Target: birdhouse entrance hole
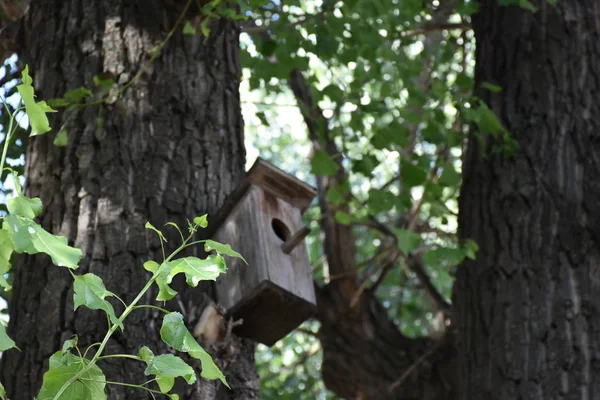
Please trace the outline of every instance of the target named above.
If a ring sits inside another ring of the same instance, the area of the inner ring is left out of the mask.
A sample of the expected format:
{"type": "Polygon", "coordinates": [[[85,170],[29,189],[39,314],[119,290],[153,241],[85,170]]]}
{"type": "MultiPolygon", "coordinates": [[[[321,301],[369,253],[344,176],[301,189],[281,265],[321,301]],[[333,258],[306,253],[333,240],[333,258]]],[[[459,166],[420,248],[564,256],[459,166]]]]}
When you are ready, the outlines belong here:
{"type": "Polygon", "coordinates": [[[286,242],[290,236],[290,232],[289,228],[279,219],[275,218],[272,221],[272,228],[277,237],[283,241],[284,242],[286,242]]]}

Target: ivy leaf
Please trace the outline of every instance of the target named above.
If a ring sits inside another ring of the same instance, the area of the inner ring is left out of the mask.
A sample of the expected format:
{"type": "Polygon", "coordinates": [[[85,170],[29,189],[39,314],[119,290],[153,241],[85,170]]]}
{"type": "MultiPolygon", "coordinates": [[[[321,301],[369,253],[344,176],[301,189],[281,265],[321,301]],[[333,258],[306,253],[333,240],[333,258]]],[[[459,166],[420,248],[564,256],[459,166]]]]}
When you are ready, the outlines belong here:
{"type": "Polygon", "coordinates": [[[63,357],[70,353],[69,350],[76,347],[78,342],[78,336],[74,335],[71,339],[67,339],[63,344],[62,349],[61,349],[63,357]]]}
{"type": "Polygon", "coordinates": [[[209,280],[215,280],[221,274],[226,272],[225,262],[221,255],[210,255],[205,259],[200,259],[196,257],[186,257],[171,261],[171,269],[168,275],[167,283],[171,282],[173,277],[180,273],[184,273],[189,286],[196,287],[200,281],[209,280]]]}
{"type": "Polygon", "coordinates": [[[183,28],[183,34],[186,35],[194,35],[196,34],[196,30],[194,26],[188,21],[187,20],[183,28]]]}
{"type": "Polygon", "coordinates": [[[202,228],[206,228],[208,225],[208,223],[207,214],[205,214],[199,217],[195,217],[193,220],[194,223],[202,228]]]}
{"type": "Polygon", "coordinates": [[[165,343],[179,351],[188,353],[193,358],[200,360],[202,367],[201,377],[212,380],[218,379],[229,388],[224,375],[215,364],[211,357],[197,342],[192,335],[187,329],[183,320],[183,315],[177,312],[173,312],[164,316],[160,332],[161,338],[165,343]]]}
{"type": "Polygon", "coordinates": [[[38,198],[29,198],[23,195],[22,188],[20,183],[18,173],[12,172],[16,196],[7,201],[7,209],[9,213],[19,215],[29,219],[33,219],[41,213],[42,209],[42,201],[38,198]]]}
{"type": "Polygon", "coordinates": [[[242,260],[247,264],[246,260],[245,260],[241,254],[233,250],[229,244],[224,244],[211,240],[205,240],[205,252],[209,252],[214,249],[218,254],[222,255],[226,255],[231,257],[238,258],[242,260]]]}
{"type": "Polygon", "coordinates": [[[107,95],[115,84],[115,80],[109,77],[98,76],[94,76],[93,80],[95,85],[99,90],[101,96],[103,96],[107,95]]]}
{"type": "Polygon", "coordinates": [[[210,19],[209,18],[205,18],[200,24],[201,31],[204,36],[207,37],[210,35],[211,30],[209,26],[210,19]]]}
{"type": "Polygon", "coordinates": [[[161,241],[166,242],[168,241],[166,239],[162,232],[153,226],[150,222],[146,222],[145,227],[147,229],[149,229],[157,233],[161,241]]]}
{"type": "Polygon", "coordinates": [[[41,252],[49,255],[55,265],[74,269],[78,269],[77,265],[82,256],[82,250],[68,246],[66,237],[52,235],[43,229],[42,227],[31,220],[15,215],[7,215],[4,220],[3,229],[9,233],[15,249],[17,253],[27,253],[33,255],[41,252]]]}
{"type": "Polygon", "coordinates": [[[60,147],[66,147],[68,143],[68,136],[66,128],[62,127],[56,136],[53,142],[55,146],[60,147]]]}
{"type": "Polygon", "coordinates": [[[147,367],[143,374],[148,375],[155,375],[157,378],[161,392],[166,393],[173,387],[175,377],[183,377],[189,385],[196,381],[196,376],[193,368],[187,364],[180,358],[172,354],[165,354],[163,355],[155,356],[147,363],[147,367]]]}
{"type": "Polygon", "coordinates": [[[483,82],[482,84],[481,82],[481,87],[495,93],[500,92],[502,91],[502,87],[497,85],[495,85],[489,82],[483,82]]]}
{"type": "MultiPolygon", "coordinates": [[[[63,357],[62,351],[58,351],[51,356],[50,361],[50,367],[48,371],[44,373],[42,387],[37,397],[37,400],[53,400],[65,383],[66,383],[79,372],[89,365],[90,361],[84,358],[68,353],[67,357],[63,357]]],[[[58,400],[88,399],[101,400],[108,399],[105,393],[106,379],[102,371],[97,365],[93,365],[68,387],[58,398],[58,400]]]]}
{"type": "Polygon", "coordinates": [[[18,85],[17,88],[25,105],[26,114],[28,115],[31,128],[31,132],[30,136],[34,136],[43,134],[51,130],[46,114],[47,112],[57,112],[47,105],[45,101],[37,102],[35,100],[34,89],[32,85],[33,81],[29,74],[28,66],[25,67],[22,73],[22,84],[18,85]]]}
{"type": "Polygon", "coordinates": [[[5,275],[11,270],[11,265],[10,260],[14,247],[11,239],[9,234],[6,230],[2,229],[0,231],[0,285],[7,291],[11,290],[11,286],[6,279],[5,275]]]}
{"type": "Polygon", "coordinates": [[[106,289],[101,278],[91,273],[79,276],[75,276],[74,281],[74,310],[83,305],[91,309],[100,310],[105,311],[112,323],[117,325],[123,330],[124,328],[123,323],[116,317],[113,306],[104,298],[114,296],[114,294],[106,289]]]}
{"type": "Polygon", "coordinates": [[[13,348],[17,348],[16,344],[8,335],[6,331],[6,327],[4,323],[0,322],[0,352],[3,352],[9,349],[13,348]]]}
{"type": "Polygon", "coordinates": [[[476,254],[479,249],[479,248],[478,244],[473,240],[469,239],[464,242],[464,243],[462,247],[466,257],[472,260],[476,260],[476,254]]]}
{"type": "Polygon", "coordinates": [[[172,299],[178,292],[171,288],[169,284],[171,281],[172,277],[169,276],[172,266],[170,262],[165,262],[160,265],[154,261],[151,260],[144,263],[144,268],[155,275],[158,274],[156,278],[155,282],[159,288],[159,292],[156,298],[157,301],[166,301],[172,299]]]}
{"type": "Polygon", "coordinates": [[[410,230],[404,229],[397,229],[396,234],[399,248],[404,254],[408,254],[415,249],[422,243],[422,239],[420,235],[410,230]]]}
{"type": "Polygon", "coordinates": [[[93,96],[93,93],[88,89],[84,87],[80,87],[69,91],[65,93],[64,97],[69,103],[73,104],[77,104],[81,102],[85,97],[89,97],[93,96]]]}
{"type": "Polygon", "coordinates": [[[338,169],[338,166],[331,156],[324,151],[316,151],[313,156],[311,162],[311,173],[322,176],[331,176],[335,175],[338,169]]]}
{"type": "Polygon", "coordinates": [[[492,134],[496,134],[506,132],[506,130],[496,115],[484,102],[480,102],[479,106],[476,110],[477,119],[475,117],[475,122],[482,131],[492,134]]]}
{"type": "Polygon", "coordinates": [[[28,219],[33,219],[41,213],[42,209],[42,201],[38,198],[29,198],[23,195],[18,195],[7,200],[7,208],[9,213],[18,215],[24,217],[28,219]]]}

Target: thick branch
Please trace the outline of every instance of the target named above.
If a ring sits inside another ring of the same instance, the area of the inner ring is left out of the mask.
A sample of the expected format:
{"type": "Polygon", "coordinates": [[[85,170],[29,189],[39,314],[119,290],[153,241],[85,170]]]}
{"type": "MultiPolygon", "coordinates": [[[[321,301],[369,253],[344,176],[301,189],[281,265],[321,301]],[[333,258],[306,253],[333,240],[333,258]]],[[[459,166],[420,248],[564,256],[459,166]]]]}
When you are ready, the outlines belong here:
{"type": "MultiPolygon", "coordinates": [[[[318,199],[322,217],[320,222],[324,237],[324,248],[331,274],[337,275],[356,270],[355,259],[355,240],[351,226],[344,225],[337,223],[334,216],[335,212],[325,199],[329,188],[337,186],[348,177],[342,165],[342,156],[335,143],[329,136],[328,121],[318,106],[314,101],[310,92],[310,87],[302,74],[297,68],[291,72],[290,85],[300,108],[309,132],[309,137],[312,142],[314,151],[324,151],[337,163],[338,171],[335,176],[317,176],[318,199]]],[[[356,290],[356,280],[354,276],[350,276],[346,279],[342,279],[335,283],[340,285],[346,299],[350,300],[356,290]]],[[[340,209],[349,213],[348,205],[343,205],[340,209]]]]}

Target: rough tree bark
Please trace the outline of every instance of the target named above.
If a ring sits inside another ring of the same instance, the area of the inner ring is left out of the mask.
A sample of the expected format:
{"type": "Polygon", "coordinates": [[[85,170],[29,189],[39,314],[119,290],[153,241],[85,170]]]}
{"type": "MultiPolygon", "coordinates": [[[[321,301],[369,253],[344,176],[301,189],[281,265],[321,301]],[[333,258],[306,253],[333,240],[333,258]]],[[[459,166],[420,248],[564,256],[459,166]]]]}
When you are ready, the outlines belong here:
{"type": "Polygon", "coordinates": [[[477,95],[484,100],[513,134],[520,147],[515,156],[491,152],[484,156],[476,139],[472,138],[464,164],[464,178],[460,201],[459,234],[463,237],[476,239],[480,247],[476,261],[467,261],[458,270],[455,291],[456,318],[464,388],[463,399],[600,399],[600,216],[600,121],[600,39],[599,35],[600,5],[596,0],[545,2],[533,2],[541,8],[537,14],[515,6],[502,7],[497,0],[481,0],[479,13],[472,20],[477,42],[476,61],[476,83],[491,82],[504,88],[498,94],[479,88],[477,95]]]}
{"type": "MultiPolygon", "coordinates": [[[[122,95],[117,103],[81,109],[68,123],[69,145],[61,150],[52,144],[54,133],[31,139],[27,155],[27,193],[42,198],[45,209],[40,221],[47,230],[66,236],[70,243],[82,249],[84,254],[79,273],[92,272],[101,276],[109,289],[129,303],[143,286],[148,277],[141,264],[148,259],[160,259],[159,242],[144,226],[146,220],[159,227],[169,220],[186,227],[185,219],[204,213],[214,213],[242,176],[245,156],[238,88],[240,77],[237,28],[232,22],[222,21],[214,25],[210,38],[183,35],[178,31],[146,74],[122,95]]],[[[21,26],[21,58],[30,65],[39,99],[61,97],[66,91],[82,86],[93,87],[93,76],[110,75],[122,84],[134,76],[148,57],[147,52],[164,39],[181,11],[181,2],[164,3],[158,0],[121,1],[115,0],[41,0],[32,2],[21,26]]],[[[48,257],[19,257],[15,270],[14,297],[11,303],[9,332],[21,350],[3,353],[1,376],[11,399],[30,399],[37,394],[48,357],[59,348],[64,340],[77,333],[83,345],[98,342],[106,330],[106,318],[99,312],[82,311],[73,312],[72,279],[66,270],[51,265],[48,257]]],[[[232,345],[216,359],[234,390],[230,391],[219,383],[202,381],[182,394],[188,399],[257,399],[258,381],[255,371],[252,344],[234,338],[232,345]]],[[[137,310],[127,319],[125,332],[115,335],[107,348],[107,353],[136,353],[145,343],[155,350],[161,350],[157,334],[162,316],[154,312],[137,310]]],[[[102,364],[109,380],[139,383],[144,382],[141,365],[127,361],[102,364]]],[[[145,391],[109,385],[110,399],[149,399],[145,391]]],[[[51,121],[57,129],[65,118],[51,121]]],[[[151,303],[155,295],[147,295],[144,302],[151,303]]]]}

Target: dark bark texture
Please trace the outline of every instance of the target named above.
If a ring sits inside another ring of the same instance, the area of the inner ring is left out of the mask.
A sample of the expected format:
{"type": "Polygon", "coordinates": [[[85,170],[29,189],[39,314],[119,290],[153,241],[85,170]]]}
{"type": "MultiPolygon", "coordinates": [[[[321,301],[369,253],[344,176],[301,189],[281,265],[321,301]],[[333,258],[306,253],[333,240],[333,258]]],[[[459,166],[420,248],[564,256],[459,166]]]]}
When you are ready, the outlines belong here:
{"type": "MultiPolygon", "coordinates": [[[[238,31],[233,23],[222,21],[214,25],[210,37],[181,35],[181,27],[145,75],[111,104],[81,109],[67,124],[69,143],[66,148],[57,148],[52,143],[55,133],[32,139],[28,148],[26,177],[28,195],[42,198],[45,210],[40,220],[44,227],[54,233],[65,235],[70,243],[82,249],[84,256],[78,273],[92,272],[102,277],[108,289],[130,302],[149,278],[141,265],[148,259],[161,260],[159,243],[154,234],[143,228],[147,220],[159,228],[169,220],[186,227],[185,219],[205,213],[214,214],[243,175],[245,156],[238,88],[240,77],[238,31]]],[[[181,11],[180,6],[167,6],[159,0],[118,1],[114,0],[34,0],[23,22],[21,36],[22,59],[30,65],[39,99],[59,97],[67,91],[81,86],[92,87],[94,75],[108,74],[121,84],[132,78],[148,57],[147,52],[165,38],[181,11]]],[[[63,341],[77,333],[83,346],[100,341],[106,330],[106,318],[101,312],[82,309],[73,312],[72,279],[67,270],[51,265],[48,257],[21,257],[15,268],[14,298],[11,304],[9,332],[22,351],[7,351],[2,358],[1,377],[12,400],[33,398],[39,389],[49,356],[60,348],[63,341]]],[[[233,388],[232,392],[219,383],[202,380],[181,392],[183,399],[257,399],[258,380],[255,372],[252,343],[233,338],[229,346],[216,358],[233,388]]],[[[143,344],[157,352],[163,350],[158,334],[163,316],[153,311],[137,310],[127,319],[125,332],[116,334],[107,347],[107,353],[136,353],[143,344]]],[[[109,380],[133,383],[145,382],[142,365],[133,361],[105,363],[101,365],[109,380]]],[[[110,385],[107,392],[110,399],[148,399],[146,391],[110,385]]],[[[55,132],[66,117],[60,113],[52,122],[55,132]]],[[[156,293],[150,293],[142,302],[151,304],[156,293]]],[[[178,243],[176,233],[169,242],[178,243]]],[[[123,308],[115,304],[118,313],[123,308]]]]}
{"type": "Polygon", "coordinates": [[[461,237],[475,239],[481,246],[476,260],[465,262],[458,270],[454,298],[464,390],[463,399],[543,400],[558,399],[599,399],[600,393],[600,119],[600,3],[595,0],[559,1],[552,5],[545,1],[534,2],[540,9],[536,13],[514,6],[500,6],[498,0],[482,0],[473,24],[477,42],[476,61],[476,85],[489,81],[504,88],[496,94],[480,88],[476,93],[491,107],[521,146],[514,156],[493,152],[491,139],[487,138],[487,156],[482,153],[478,141],[473,137],[465,158],[463,186],[460,201],[459,229],[461,237]]]}

